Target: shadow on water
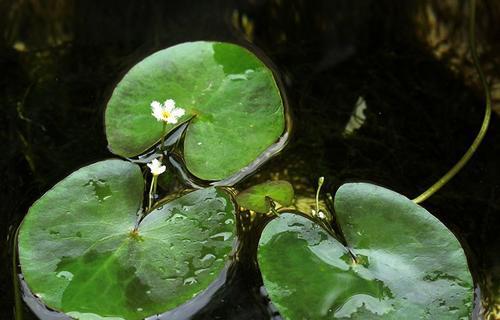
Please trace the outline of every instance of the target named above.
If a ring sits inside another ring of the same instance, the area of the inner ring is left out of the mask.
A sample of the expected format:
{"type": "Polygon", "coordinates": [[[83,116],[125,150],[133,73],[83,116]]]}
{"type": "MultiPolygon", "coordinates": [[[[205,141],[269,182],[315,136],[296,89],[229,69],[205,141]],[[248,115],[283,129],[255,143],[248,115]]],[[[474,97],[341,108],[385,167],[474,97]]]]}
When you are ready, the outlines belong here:
{"type": "MultiPolygon", "coordinates": [[[[79,1],[4,1],[0,3],[0,29],[4,33],[0,45],[1,130],[2,150],[1,223],[0,312],[7,319],[12,318],[14,297],[11,273],[11,240],[15,230],[29,207],[41,194],[75,169],[92,162],[110,157],[103,129],[103,109],[114,85],[132,65],[152,52],[181,42],[204,39],[253,44],[270,57],[281,74],[295,122],[291,142],[280,155],[270,161],[255,175],[242,183],[241,187],[273,177],[290,180],[301,195],[312,195],[318,175],[326,176],[327,189],[333,190],[346,181],[365,180],[386,186],[409,197],[417,196],[452,166],[471,143],[482,120],[483,103],[473,77],[465,72],[470,67],[464,50],[457,72],[453,70],[456,54],[437,54],[422,33],[429,37],[436,31],[429,25],[422,25],[418,16],[444,3],[433,1],[270,1],[188,1],[123,3],[79,1]],[[358,101],[364,101],[363,120],[351,135],[344,132],[358,101]]],[[[466,249],[471,267],[481,288],[484,306],[492,312],[500,306],[500,240],[497,232],[500,221],[500,145],[494,141],[500,134],[499,118],[494,114],[490,130],[478,152],[459,175],[423,205],[454,231],[466,249]]],[[[266,319],[274,316],[261,296],[258,269],[228,269],[231,286],[224,288],[226,294],[201,312],[200,319],[266,319]]],[[[500,17],[498,6],[492,0],[484,2],[478,20],[487,73],[499,75],[500,46],[491,44],[500,31],[495,21],[500,17]]],[[[462,30],[466,19],[437,10],[434,25],[452,28],[451,48],[463,46],[454,36],[462,30]]]]}

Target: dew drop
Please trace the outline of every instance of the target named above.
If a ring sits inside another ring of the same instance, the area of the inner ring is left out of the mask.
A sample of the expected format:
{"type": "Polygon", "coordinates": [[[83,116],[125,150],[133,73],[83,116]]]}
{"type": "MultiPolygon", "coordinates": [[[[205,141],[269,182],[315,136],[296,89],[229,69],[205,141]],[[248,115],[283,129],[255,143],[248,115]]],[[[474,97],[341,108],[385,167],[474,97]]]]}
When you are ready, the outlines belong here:
{"type": "Polygon", "coordinates": [[[200,269],[195,271],[194,274],[198,276],[200,274],[208,270],[207,268],[203,268],[205,269],[200,269]]]}
{"type": "Polygon", "coordinates": [[[244,74],[231,74],[227,76],[229,77],[228,78],[233,81],[243,80],[247,80],[247,76],[244,74]]]}
{"type": "Polygon", "coordinates": [[[106,200],[110,198],[112,196],[112,192],[110,187],[106,182],[105,180],[100,180],[91,179],[83,186],[90,186],[93,188],[95,196],[99,203],[101,203],[106,200]]]}
{"type": "Polygon", "coordinates": [[[172,217],[172,219],[177,220],[183,220],[187,218],[185,215],[178,213],[174,214],[172,217]]]}
{"type": "Polygon", "coordinates": [[[212,254],[208,253],[210,254],[207,254],[199,260],[203,263],[211,262],[216,259],[216,256],[212,254]]]}
{"type": "Polygon", "coordinates": [[[222,238],[223,241],[226,241],[231,238],[232,234],[231,232],[223,232],[210,236],[211,239],[214,239],[219,240],[219,238],[222,238]]]}
{"type": "Polygon", "coordinates": [[[40,293],[35,293],[34,296],[39,299],[42,300],[44,299],[44,295],[40,293]]]}
{"type": "Polygon", "coordinates": [[[56,277],[68,280],[69,281],[71,281],[73,277],[73,274],[71,272],[67,271],[62,271],[58,273],[57,272],[56,277]]]}
{"type": "Polygon", "coordinates": [[[188,277],[190,278],[186,278],[183,283],[183,285],[192,285],[196,283],[197,283],[197,282],[196,278],[192,277],[188,277]]]}

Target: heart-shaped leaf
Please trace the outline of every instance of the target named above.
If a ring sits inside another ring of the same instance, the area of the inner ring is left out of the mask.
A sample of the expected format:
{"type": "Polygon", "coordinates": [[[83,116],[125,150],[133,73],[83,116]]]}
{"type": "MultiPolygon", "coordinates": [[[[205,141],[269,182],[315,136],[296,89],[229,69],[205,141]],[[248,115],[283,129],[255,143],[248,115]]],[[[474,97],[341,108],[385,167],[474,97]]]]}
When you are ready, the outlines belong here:
{"type": "Polygon", "coordinates": [[[139,167],[135,164],[119,160],[105,160],[80,169],[60,182],[38,200],[30,209],[22,224],[19,234],[19,256],[22,272],[30,290],[49,307],[82,319],[89,319],[93,317],[114,317],[126,319],[139,319],[177,307],[205,289],[214,281],[224,267],[231,251],[235,235],[234,220],[235,207],[229,195],[222,189],[211,188],[198,190],[167,203],[148,214],[135,229],[143,195],[144,182],[139,167]]]}
{"type": "Polygon", "coordinates": [[[262,213],[267,213],[271,209],[269,198],[279,203],[284,206],[288,206],[292,204],[294,193],[293,187],[288,181],[279,181],[270,181],[257,185],[251,187],[243,191],[237,195],[236,200],[239,205],[245,208],[262,213]]]}
{"type": "MultiPolygon", "coordinates": [[[[275,142],[284,133],[285,125],[284,108],[280,93],[271,70],[251,52],[237,45],[226,43],[200,41],[180,44],[155,53],[134,66],[117,85],[108,104],[105,115],[106,131],[110,149],[116,154],[127,157],[135,156],[143,152],[158,142],[163,134],[163,124],[155,120],[151,113],[150,104],[154,101],[164,102],[168,99],[174,99],[178,107],[185,109],[185,115],[179,119],[179,124],[192,118],[185,134],[183,148],[185,164],[190,172],[197,177],[206,180],[221,180],[234,174],[250,164],[275,142]]],[[[166,124],[166,133],[171,132],[176,125],[166,124]]]]}
{"type": "Polygon", "coordinates": [[[312,221],[301,215],[286,213],[270,222],[264,230],[259,245],[258,259],[265,285],[272,301],[286,319],[466,319],[470,318],[473,299],[473,284],[464,252],[454,235],[437,219],[424,209],[403,196],[387,189],[366,183],[344,184],[338,191],[335,198],[335,208],[338,222],[352,251],[356,256],[355,262],[345,247],[312,221]]]}

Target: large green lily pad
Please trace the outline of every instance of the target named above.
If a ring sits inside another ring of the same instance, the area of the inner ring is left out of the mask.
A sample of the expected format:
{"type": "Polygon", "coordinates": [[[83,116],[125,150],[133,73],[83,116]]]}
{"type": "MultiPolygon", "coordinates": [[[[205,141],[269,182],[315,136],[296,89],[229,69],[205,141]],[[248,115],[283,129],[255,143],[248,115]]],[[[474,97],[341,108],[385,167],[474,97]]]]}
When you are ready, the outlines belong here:
{"type": "Polygon", "coordinates": [[[464,252],[454,235],[437,219],[424,209],[398,193],[374,185],[363,183],[345,184],[338,190],[335,199],[335,208],[338,222],[352,251],[357,258],[355,263],[344,246],[311,220],[298,214],[284,213],[266,226],[259,243],[258,259],[265,285],[272,301],[286,319],[470,319],[473,299],[473,284],[464,252]]]}
{"type": "Polygon", "coordinates": [[[153,211],[142,220],[136,232],[133,232],[143,197],[144,182],[139,167],[132,163],[119,160],[105,160],[80,169],[57,184],[37,201],[30,209],[22,224],[19,234],[19,256],[22,272],[30,290],[49,307],[66,313],[80,319],[92,319],[110,317],[121,319],[139,319],[175,308],[207,288],[218,276],[228,260],[235,236],[234,219],[235,208],[229,195],[222,189],[211,188],[198,190],[167,203],[153,211]]]}
{"type": "Polygon", "coordinates": [[[265,213],[269,212],[271,208],[270,199],[275,201],[284,206],[288,206],[291,205],[294,197],[294,191],[293,187],[289,182],[281,180],[276,181],[268,181],[251,187],[241,192],[236,196],[236,200],[239,205],[245,208],[261,213],[265,213]]]}
{"type": "Polygon", "coordinates": [[[181,123],[191,119],[185,135],[183,149],[185,163],[189,171],[197,177],[206,180],[221,180],[234,174],[254,161],[285,132],[285,119],[283,103],[272,72],[262,61],[243,47],[227,43],[201,41],[180,44],[155,53],[134,66],[117,85],[108,104],[105,115],[106,131],[110,149],[116,154],[127,157],[131,157],[140,154],[157,143],[163,134],[163,123],[157,121],[151,114],[150,103],[155,100],[162,102],[168,99],[174,99],[177,107],[183,108],[186,112],[177,124],[167,124],[167,134],[181,123]]]}

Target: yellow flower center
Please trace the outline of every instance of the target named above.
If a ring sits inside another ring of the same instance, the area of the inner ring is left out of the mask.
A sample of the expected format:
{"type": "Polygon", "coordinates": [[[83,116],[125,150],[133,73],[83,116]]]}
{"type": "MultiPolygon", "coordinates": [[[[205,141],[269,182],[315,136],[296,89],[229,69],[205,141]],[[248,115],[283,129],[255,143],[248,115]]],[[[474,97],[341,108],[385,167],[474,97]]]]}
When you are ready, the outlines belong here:
{"type": "Polygon", "coordinates": [[[171,115],[171,113],[165,110],[163,110],[162,113],[162,117],[165,118],[165,119],[170,117],[171,115]]]}

